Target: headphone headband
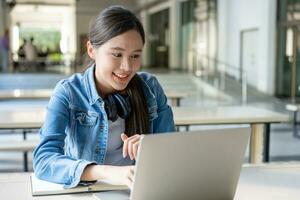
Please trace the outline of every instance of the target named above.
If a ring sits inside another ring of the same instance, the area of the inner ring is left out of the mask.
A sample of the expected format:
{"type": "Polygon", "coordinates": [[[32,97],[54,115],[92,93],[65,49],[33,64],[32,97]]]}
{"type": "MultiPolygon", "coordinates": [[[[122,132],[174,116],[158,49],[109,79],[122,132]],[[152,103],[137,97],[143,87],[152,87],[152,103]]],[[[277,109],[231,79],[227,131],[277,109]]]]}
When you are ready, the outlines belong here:
{"type": "Polygon", "coordinates": [[[116,93],[115,94],[111,94],[107,96],[108,97],[104,99],[104,104],[107,115],[109,120],[113,121],[113,122],[117,120],[118,117],[121,117],[122,119],[126,119],[129,115],[131,111],[131,107],[130,100],[128,95],[123,95],[116,93]]]}

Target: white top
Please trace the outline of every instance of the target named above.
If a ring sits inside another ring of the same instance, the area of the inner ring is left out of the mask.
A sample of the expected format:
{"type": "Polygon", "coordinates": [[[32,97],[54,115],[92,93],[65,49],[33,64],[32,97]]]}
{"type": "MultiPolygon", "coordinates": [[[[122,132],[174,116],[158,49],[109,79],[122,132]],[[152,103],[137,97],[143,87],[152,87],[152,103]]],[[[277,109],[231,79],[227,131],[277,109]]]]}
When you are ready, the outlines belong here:
{"type": "Polygon", "coordinates": [[[109,131],[107,145],[107,150],[106,154],[105,161],[104,163],[110,165],[115,165],[119,166],[130,165],[134,164],[134,161],[130,160],[128,155],[126,158],[123,158],[123,142],[121,138],[121,134],[126,132],[125,131],[125,120],[119,117],[115,122],[113,122],[109,120],[109,131]]]}

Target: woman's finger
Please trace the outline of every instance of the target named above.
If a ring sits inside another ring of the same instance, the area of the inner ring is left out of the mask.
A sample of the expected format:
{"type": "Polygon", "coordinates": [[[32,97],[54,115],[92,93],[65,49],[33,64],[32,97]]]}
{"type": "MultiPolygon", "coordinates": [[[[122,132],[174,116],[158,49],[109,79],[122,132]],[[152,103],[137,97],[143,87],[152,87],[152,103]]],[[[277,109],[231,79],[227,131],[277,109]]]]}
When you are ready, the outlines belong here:
{"type": "Polygon", "coordinates": [[[134,147],[135,143],[138,143],[140,139],[140,136],[136,136],[138,137],[135,137],[129,140],[128,143],[128,155],[129,155],[131,160],[135,159],[135,154],[134,150],[135,152],[134,147]]]}
{"type": "Polygon", "coordinates": [[[121,136],[121,138],[123,142],[127,139],[128,139],[128,136],[124,133],[122,133],[121,136]]]}
{"type": "Polygon", "coordinates": [[[122,133],[121,136],[122,141],[124,142],[123,145],[123,158],[125,158],[128,154],[128,136],[126,134],[122,133]]]}
{"type": "Polygon", "coordinates": [[[135,161],[137,157],[137,155],[138,149],[140,144],[140,140],[134,144],[133,145],[133,154],[135,161]]]}
{"type": "Polygon", "coordinates": [[[124,159],[128,154],[129,142],[130,141],[139,136],[138,134],[137,136],[137,134],[131,137],[128,137],[126,134],[122,133],[121,135],[121,139],[122,139],[124,143],[123,144],[123,155],[124,159]]]}

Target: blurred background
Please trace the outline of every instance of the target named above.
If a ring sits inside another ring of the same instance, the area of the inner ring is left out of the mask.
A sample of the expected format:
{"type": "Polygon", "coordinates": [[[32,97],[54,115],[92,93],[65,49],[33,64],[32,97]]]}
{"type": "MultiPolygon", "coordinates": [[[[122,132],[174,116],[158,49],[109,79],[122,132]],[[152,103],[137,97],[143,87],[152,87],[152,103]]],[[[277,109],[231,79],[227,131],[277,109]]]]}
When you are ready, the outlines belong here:
{"type": "MultiPolygon", "coordinates": [[[[81,70],[85,58],[87,34],[90,19],[107,6],[117,4],[126,6],[139,16],[144,25],[147,34],[147,40],[143,56],[143,69],[172,70],[189,72],[197,76],[223,76],[223,79],[230,77],[241,82],[246,81],[248,85],[262,92],[279,97],[289,97],[296,98],[299,94],[298,86],[300,82],[297,57],[300,42],[298,38],[299,18],[299,1],[295,0],[253,0],[163,0],[159,1],[143,0],[116,0],[110,1],[82,0],[1,0],[0,9],[0,34],[4,35],[8,30],[9,42],[9,59],[6,65],[2,63],[1,73],[58,73],[67,75],[81,70]],[[33,46],[34,56],[26,56],[24,46],[33,46]]],[[[217,77],[215,84],[221,85],[221,80],[224,88],[224,81],[217,77]]]]}

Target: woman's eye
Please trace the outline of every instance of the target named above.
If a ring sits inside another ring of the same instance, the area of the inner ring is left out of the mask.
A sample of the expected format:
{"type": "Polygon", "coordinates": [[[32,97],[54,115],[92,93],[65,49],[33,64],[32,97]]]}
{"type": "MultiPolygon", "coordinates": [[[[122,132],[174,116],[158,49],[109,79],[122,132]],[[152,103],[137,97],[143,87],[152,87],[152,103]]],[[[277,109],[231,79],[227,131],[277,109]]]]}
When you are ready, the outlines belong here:
{"type": "Polygon", "coordinates": [[[132,58],[136,59],[140,57],[140,55],[138,53],[137,55],[133,55],[132,58]]]}
{"type": "Polygon", "coordinates": [[[120,53],[112,53],[113,56],[118,58],[122,56],[122,54],[120,53]]]}

